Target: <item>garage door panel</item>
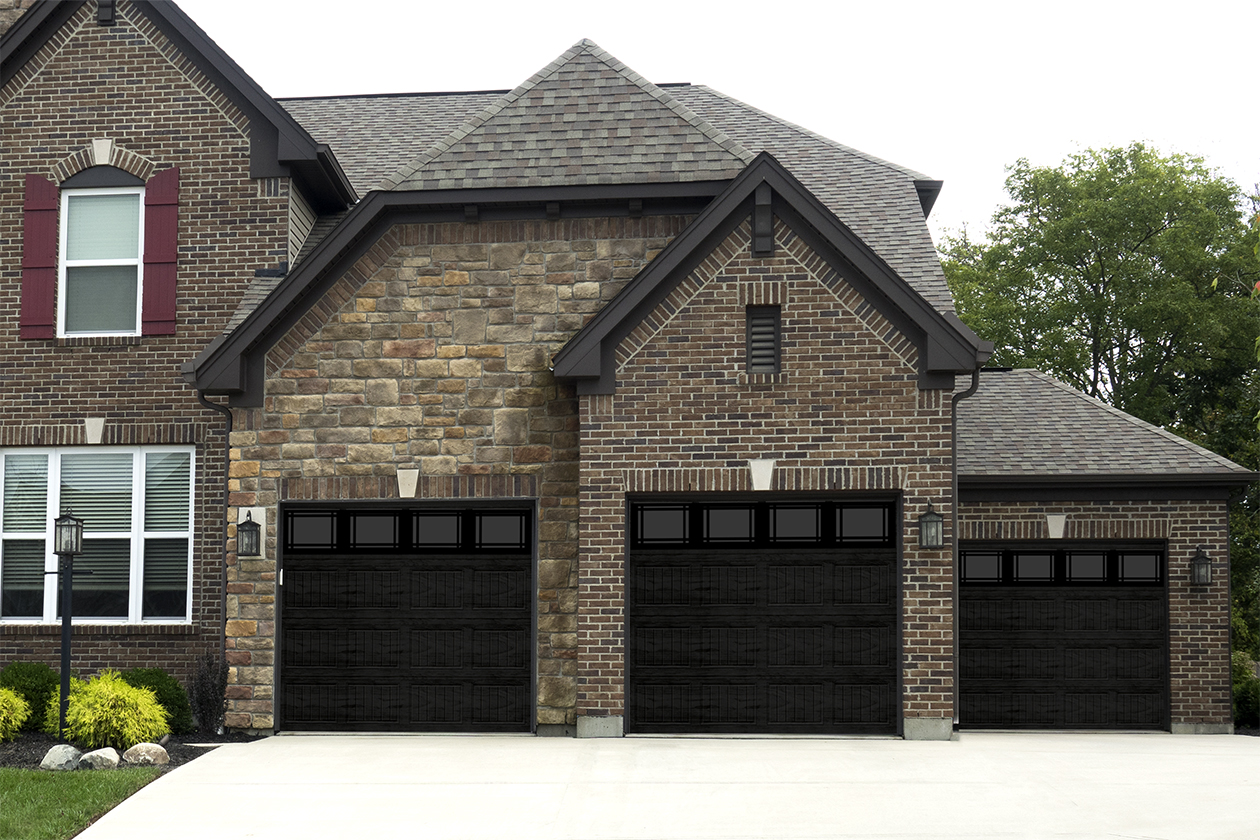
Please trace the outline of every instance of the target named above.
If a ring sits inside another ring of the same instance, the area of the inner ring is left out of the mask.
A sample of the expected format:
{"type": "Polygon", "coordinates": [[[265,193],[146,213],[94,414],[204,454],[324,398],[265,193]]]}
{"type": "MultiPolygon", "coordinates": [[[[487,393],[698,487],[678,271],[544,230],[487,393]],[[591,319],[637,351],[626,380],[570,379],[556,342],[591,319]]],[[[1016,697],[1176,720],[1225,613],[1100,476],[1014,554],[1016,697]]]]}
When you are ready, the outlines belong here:
{"type": "MultiPolygon", "coordinates": [[[[1063,557],[1072,555],[1072,548],[1045,552],[1060,560],[1055,584],[963,585],[960,592],[960,725],[970,728],[1165,728],[1168,710],[1167,592],[1157,581],[1118,586],[1113,573],[1109,583],[1095,582],[1065,586],[1063,557]]],[[[1123,548],[1093,548],[1099,555],[1112,554],[1112,569],[1123,548]]]]}
{"type": "Polygon", "coordinates": [[[894,552],[684,552],[628,558],[627,655],[627,725],[630,732],[892,732],[896,725],[896,627],[892,589],[894,552]],[[695,584],[687,598],[676,587],[695,584]]]}
{"type": "MultiPolygon", "coordinates": [[[[466,553],[434,552],[408,544],[370,552],[343,551],[331,538],[323,553],[288,551],[284,558],[284,582],[280,590],[280,724],[287,729],[322,731],[523,731],[531,730],[533,670],[532,556],[526,549],[510,555],[472,543],[484,532],[475,530],[492,512],[478,508],[450,514],[451,521],[464,522],[463,530],[436,534],[471,546],[466,553]]],[[[408,517],[431,515],[397,508],[381,518],[402,524],[394,533],[418,539],[428,533],[408,517]]],[[[357,509],[319,515],[359,523],[372,518],[357,509]]],[[[330,529],[338,541],[355,530],[340,526],[330,529]]],[[[523,522],[518,510],[505,517],[523,522]]]]}

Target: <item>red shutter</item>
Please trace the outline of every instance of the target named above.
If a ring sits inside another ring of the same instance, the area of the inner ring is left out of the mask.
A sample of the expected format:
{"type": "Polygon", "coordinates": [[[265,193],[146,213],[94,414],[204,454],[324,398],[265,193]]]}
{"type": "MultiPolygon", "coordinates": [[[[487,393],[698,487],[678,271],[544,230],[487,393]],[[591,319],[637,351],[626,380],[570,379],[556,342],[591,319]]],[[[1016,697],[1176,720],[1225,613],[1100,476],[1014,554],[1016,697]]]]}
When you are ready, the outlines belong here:
{"type": "Polygon", "coordinates": [[[176,275],[178,223],[179,170],[175,167],[158,173],[147,181],[145,195],[145,242],[142,309],[142,333],[146,335],[174,334],[176,311],[176,275]]]}
{"type": "Polygon", "coordinates": [[[56,334],[56,304],[59,194],[57,185],[39,175],[27,175],[25,184],[21,302],[19,332],[22,339],[54,338],[56,334]]]}

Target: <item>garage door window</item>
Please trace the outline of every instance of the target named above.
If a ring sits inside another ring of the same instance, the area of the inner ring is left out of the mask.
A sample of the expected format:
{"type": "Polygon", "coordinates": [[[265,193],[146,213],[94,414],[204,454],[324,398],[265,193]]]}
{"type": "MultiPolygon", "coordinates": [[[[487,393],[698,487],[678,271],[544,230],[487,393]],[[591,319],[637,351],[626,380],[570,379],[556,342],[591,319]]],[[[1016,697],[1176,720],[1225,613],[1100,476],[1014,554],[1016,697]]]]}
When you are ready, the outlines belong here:
{"type": "Polygon", "coordinates": [[[444,553],[492,553],[526,551],[530,548],[529,515],[525,512],[478,511],[342,510],[338,511],[292,511],[288,513],[286,550],[304,553],[343,551],[396,553],[417,550],[440,551],[444,553]]]}
{"type": "Polygon", "coordinates": [[[807,548],[811,547],[860,546],[889,547],[893,545],[892,505],[888,503],[794,502],[707,503],[703,502],[636,502],[630,504],[631,547],[635,549],[719,548],[740,549],[775,546],[807,548]]]}
{"type": "Polygon", "coordinates": [[[1103,552],[1095,550],[1022,551],[964,550],[961,554],[961,579],[964,584],[981,585],[1061,586],[1065,585],[1100,586],[1130,585],[1147,586],[1162,586],[1164,559],[1163,552],[1114,550],[1103,552]]]}

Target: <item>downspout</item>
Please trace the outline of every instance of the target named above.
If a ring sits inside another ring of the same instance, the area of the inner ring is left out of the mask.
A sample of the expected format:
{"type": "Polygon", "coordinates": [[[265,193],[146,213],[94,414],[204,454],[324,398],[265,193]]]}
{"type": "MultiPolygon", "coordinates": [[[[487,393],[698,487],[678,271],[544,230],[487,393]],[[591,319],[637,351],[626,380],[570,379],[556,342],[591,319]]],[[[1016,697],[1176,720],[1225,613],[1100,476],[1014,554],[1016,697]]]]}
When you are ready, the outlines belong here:
{"type": "Polygon", "coordinates": [[[219,661],[223,662],[226,656],[226,607],[227,589],[228,529],[227,514],[229,497],[230,439],[233,424],[231,409],[226,406],[208,401],[200,390],[197,390],[197,399],[204,407],[225,415],[224,472],[222,490],[223,527],[221,569],[222,576],[221,585],[221,615],[219,639],[220,643],[220,654],[219,661]]]}
{"type": "Polygon", "coordinates": [[[960,701],[959,678],[959,587],[960,581],[959,558],[959,510],[958,441],[957,408],[959,402],[972,396],[978,389],[982,364],[978,359],[977,365],[972,372],[972,381],[970,387],[964,391],[954,394],[951,398],[951,427],[952,445],[951,470],[952,474],[951,485],[953,516],[953,525],[951,532],[953,579],[952,596],[953,678],[953,727],[957,727],[959,723],[959,705],[960,701]]]}

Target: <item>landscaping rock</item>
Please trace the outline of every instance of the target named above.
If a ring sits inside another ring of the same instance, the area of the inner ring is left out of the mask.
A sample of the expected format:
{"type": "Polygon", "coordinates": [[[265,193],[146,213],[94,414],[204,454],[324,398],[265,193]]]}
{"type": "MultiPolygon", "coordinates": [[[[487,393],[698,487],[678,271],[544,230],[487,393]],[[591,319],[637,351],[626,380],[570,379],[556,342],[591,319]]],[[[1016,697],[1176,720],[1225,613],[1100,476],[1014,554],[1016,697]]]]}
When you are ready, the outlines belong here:
{"type": "Polygon", "coordinates": [[[139,765],[166,765],[169,761],[169,756],[165,749],[159,745],[151,743],[141,743],[130,748],[123,755],[123,761],[139,765]]]}
{"type": "Polygon", "coordinates": [[[110,746],[84,754],[79,760],[79,769],[112,769],[118,766],[120,759],[118,752],[110,746]]]}
{"type": "Polygon", "coordinates": [[[82,754],[81,751],[69,745],[58,745],[53,747],[48,751],[40,765],[40,769],[49,770],[75,770],[79,765],[82,754]]]}

